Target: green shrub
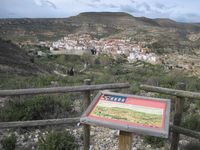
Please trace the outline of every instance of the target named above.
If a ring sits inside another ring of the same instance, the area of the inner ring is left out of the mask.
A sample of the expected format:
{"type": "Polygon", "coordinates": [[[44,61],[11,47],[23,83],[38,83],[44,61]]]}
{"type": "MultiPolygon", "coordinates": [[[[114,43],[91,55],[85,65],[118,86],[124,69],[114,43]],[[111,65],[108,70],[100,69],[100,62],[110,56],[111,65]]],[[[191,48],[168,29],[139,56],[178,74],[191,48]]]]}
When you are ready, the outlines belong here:
{"type": "Polygon", "coordinates": [[[197,103],[197,108],[200,109],[200,102],[197,103]]]}
{"type": "Polygon", "coordinates": [[[183,127],[193,130],[200,131],[200,115],[198,114],[193,114],[188,116],[187,116],[185,120],[182,124],[183,127]]]}
{"type": "Polygon", "coordinates": [[[157,148],[165,146],[164,145],[164,139],[158,137],[146,136],[145,135],[144,142],[152,145],[152,147],[157,148]]]}
{"type": "Polygon", "coordinates": [[[117,55],[115,61],[117,64],[122,64],[127,62],[127,57],[124,55],[117,55]]]}
{"type": "Polygon", "coordinates": [[[15,98],[14,100],[6,102],[3,108],[0,109],[0,121],[15,121],[32,120],[36,120],[54,118],[60,118],[69,116],[71,111],[72,111],[72,101],[66,96],[58,96],[54,95],[56,96],[37,96],[33,97],[29,96],[30,97],[25,97],[15,98]]]}
{"type": "Polygon", "coordinates": [[[1,143],[3,150],[14,150],[15,149],[17,140],[15,135],[12,134],[11,136],[8,136],[1,140],[1,143]]]}
{"type": "Polygon", "coordinates": [[[77,144],[75,140],[75,137],[67,131],[52,131],[47,135],[43,136],[39,138],[39,150],[73,150],[77,148],[77,144]]]}
{"type": "Polygon", "coordinates": [[[60,64],[64,64],[66,60],[66,56],[64,55],[59,55],[58,57],[57,55],[56,62],[60,64]]]}
{"type": "Polygon", "coordinates": [[[95,59],[95,55],[94,57],[91,53],[84,53],[81,57],[81,58],[82,63],[86,64],[85,63],[89,64],[90,67],[92,67],[96,64],[94,63],[97,62],[96,57],[95,59]]]}
{"type": "Polygon", "coordinates": [[[102,66],[107,66],[113,63],[114,61],[114,60],[111,56],[104,54],[98,56],[99,61],[102,66]]]}

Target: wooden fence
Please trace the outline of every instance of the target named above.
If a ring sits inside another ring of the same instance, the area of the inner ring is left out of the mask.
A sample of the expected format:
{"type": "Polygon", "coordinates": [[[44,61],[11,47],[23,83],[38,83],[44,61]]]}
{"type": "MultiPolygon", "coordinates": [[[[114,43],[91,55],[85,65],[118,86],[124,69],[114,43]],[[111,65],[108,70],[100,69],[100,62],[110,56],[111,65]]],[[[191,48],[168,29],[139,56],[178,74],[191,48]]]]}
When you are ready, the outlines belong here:
{"type": "MultiPolygon", "coordinates": [[[[77,92],[82,92],[83,94],[83,110],[84,110],[89,106],[90,102],[90,92],[93,91],[98,90],[113,89],[117,89],[128,88],[130,87],[128,83],[122,83],[108,84],[90,85],[91,81],[90,79],[83,80],[85,85],[80,86],[66,87],[62,87],[42,88],[25,89],[7,90],[0,90],[0,97],[11,96],[29,95],[48,94],[60,93],[77,92]]],[[[25,121],[5,122],[0,122],[0,129],[9,128],[32,127],[35,126],[60,125],[65,124],[72,124],[77,123],[80,121],[80,117],[76,117],[78,118],[69,118],[55,119],[39,120],[25,121]]],[[[84,139],[83,137],[84,145],[84,150],[88,150],[90,145],[90,128],[87,124],[83,126],[84,132],[84,139]]]]}
{"type": "Polygon", "coordinates": [[[178,148],[179,138],[179,134],[183,134],[190,137],[196,138],[200,140],[200,132],[195,131],[184,128],[179,126],[181,123],[182,115],[184,104],[185,98],[191,98],[196,100],[200,100],[200,93],[185,91],[186,85],[183,83],[178,83],[176,87],[178,89],[172,89],[159,87],[146,85],[141,85],[140,88],[141,89],[146,91],[153,92],[170,95],[175,96],[176,96],[175,103],[175,108],[173,116],[173,123],[170,124],[170,131],[172,132],[171,141],[171,145],[170,150],[177,150],[178,148]]]}
{"type": "MultiPolygon", "coordinates": [[[[173,123],[170,124],[170,132],[172,132],[172,137],[171,150],[177,150],[178,148],[179,134],[183,134],[194,138],[200,139],[200,132],[198,132],[181,127],[180,126],[183,107],[185,98],[192,98],[198,100],[200,100],[200,93],[185,91],[184,92],[185,85],[183,84],[178,84],[177,89],[171,89],[152,86],[146,85],[142,85],[139,87],[143,90],[151,92],[155,92],[170,95],[176,96],[177,97],[173,123]]],[[[82,92],[84,97],[83,100],[83,111],[87,108],[90,103],[90,92],[93,91],[97,90],[114,89],[129,88],[130,87],[128,83],[103,84],[97,85],[90,85],[91,81],[87,78],[84,82],[85,85],[80,86],[66,87],[60,87],[29,89],[7,90],[0,90],[0,97],[9,96],[29,95],[46,94],[60,93],[75,92],[82,92]]],[[[41,120],[25,121],[5,122],[1,122],[0,125],[0,129],[7,128],[29,127],[38,126],[57,125],[78,123],[80,118],[78,117],[76,118],[69,118],[55,119],[41,120]]],[[[84,150],[88,150],[89,149],[90,141],[90,128],[88,125],[84,125],[84,150]]]]}

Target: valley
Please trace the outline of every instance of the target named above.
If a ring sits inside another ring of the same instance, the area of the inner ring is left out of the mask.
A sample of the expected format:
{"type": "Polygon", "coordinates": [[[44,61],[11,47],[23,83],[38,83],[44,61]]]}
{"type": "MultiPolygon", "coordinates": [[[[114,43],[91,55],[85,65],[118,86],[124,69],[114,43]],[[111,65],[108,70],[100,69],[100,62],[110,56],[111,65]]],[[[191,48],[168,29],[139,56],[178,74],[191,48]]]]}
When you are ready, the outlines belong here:
{"type": "MultiPolygon", "coordinates": [[[[200,23],[182,23],[167,19],[151,19],[143,17],[135,17],[129,14],[120,12],[116,13],[112,12],[85,12],[78,15],[66,18],[42,18],[0,19],[0,90],[11,89],[51,87],[83,85],[84,79],[91,79],[92,84],[98,84],[128,82],[131,86],[129,89],[120,90],[120,92],[125,93],[167,98],[174,99],[174,97],[158,94],[144,92],[139,88],[140,84],[145,84],[169,88],[176,88],[176,83],[181,82],[186,83],[186,90],[199,92],[200,88],[200,23]]],[[[74,93],[68,94],[57,94],[49,96],[45,95],[34,96],[4,97],[0,98],[0,122],[48,119],[79,116],[82,112],[82,102],[79,102],[83,97],[74,93]]],[[[16,131],[8,130],[0,130],[0,139],[14,133],[17,137],[17,149],[37,149],[40,137],[50,134],[53,129],[49,127],[40,129],[20,129],[16,131]]],[[[185,101],[182,126],[193,130],[200,131],[199,123],[200,123],[199,115],[200,103],[197,101],[185,101]]],[[[108,148],[112,149],[116,149],[117,145],[117,135],[116,131],[105,129],[92,127],[92,142],[93,146],[100,146],[106,143],[108,148]],[[113,134],[113,137],[107,136],[107,133],[113,134]],[[105,136],[106,140],[102,140],[105,136]]],[[[143,136],[136,136],[135,139],[140,145],[137,149],[153,149],[161,143],[161,150],[169,146],[168,141],[161,139],[154,146],[144,142],[147,137],[143,136]]],[[[75,128],[66,130],[72,132],[80,147],[82,143],[82,130],[75,128]]],[[[181,136],[181,141],[192,142],[194,139],[181,136]]],[[[95,91],[91,97],[91,99],[96,95],[95,91]]],[[[116,116],[116,111],[114,108],[112,111],[116,116]]],[[[58,127],[59,131],[63,127],[58,127]]],[[[159,116],[155,117],[159,120],[159,116]]]]}

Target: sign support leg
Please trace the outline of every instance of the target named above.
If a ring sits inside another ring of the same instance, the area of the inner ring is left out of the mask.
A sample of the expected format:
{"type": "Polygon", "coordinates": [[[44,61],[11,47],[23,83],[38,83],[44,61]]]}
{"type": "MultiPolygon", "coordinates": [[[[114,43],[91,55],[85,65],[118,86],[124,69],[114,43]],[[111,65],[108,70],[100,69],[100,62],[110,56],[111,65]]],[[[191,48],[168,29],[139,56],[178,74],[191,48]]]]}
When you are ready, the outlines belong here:
{"type": "Polygon", "coordinates": [[[132,148],[132,141],[133,137],[131,132],[120,131],[119,142],[119,150],[131,150],[132,148]]]}
{"type": "MultiPolygon", "coordinates": [[[[86,125],[86,123],[83,127],[84,134],[83,136],[84,150],[89,150],[90,144],[90,125],[86,125]]],[[[84,91],[84,97],[83,106],[84,110],[86,110],[90,103],[90,91],[86,91],[85,93],[84,91]]],[[[85,85],[90,85],[91,81],[90,79],[85,79],[84,81],[85,85]]]]}

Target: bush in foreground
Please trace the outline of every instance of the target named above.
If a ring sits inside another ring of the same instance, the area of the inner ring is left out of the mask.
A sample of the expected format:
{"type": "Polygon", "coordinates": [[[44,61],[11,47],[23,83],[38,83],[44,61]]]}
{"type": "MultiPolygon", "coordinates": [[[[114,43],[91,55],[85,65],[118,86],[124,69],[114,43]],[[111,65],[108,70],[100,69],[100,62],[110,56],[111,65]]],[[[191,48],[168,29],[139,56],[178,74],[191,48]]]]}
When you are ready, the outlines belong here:
{"type": "Polygon", "coordinates": [[[40,137],[39,142],[39,150],[73,150],[77,148],[77,144],[75,140],[75,137],[67,131],[51,131],[49,134],[44,136],[40,137]]]}
{"type": "Polygon", "coordinates": [[[194,114],[187,116],[187,117],[183,123],[182,124],[183,127],[193,130],[200,131],[200,115],[198,114],[194,114]]]}
{"type": "Polygon", "coordinates": [[[8,136],[2,139],[1,142],[1,143],[3,150],[14,150],[15,149],[17,140],[15,135],[12,135],[8,136]]]}
{"type": "Polygon", "coordinates": [[[21,97],[17,99],[11,100],[6,102],[3,108],[0,109],[0,121],[16,121],[35,120],[57,118],[68,117],[72,111],[72,103],[68,97],[63,95],[58,96],[56,95],[54,96],[45,96],[25,97],[21,97]]]}
{"type": "Polygon", "coordinates": [[[164,145],[164,141],[165,143],[164,139],[158,137],[146,136],[145,135],[144,142],[152,145],[153,147],[157,147],[157,148],[165,146],[164,145]]]}

